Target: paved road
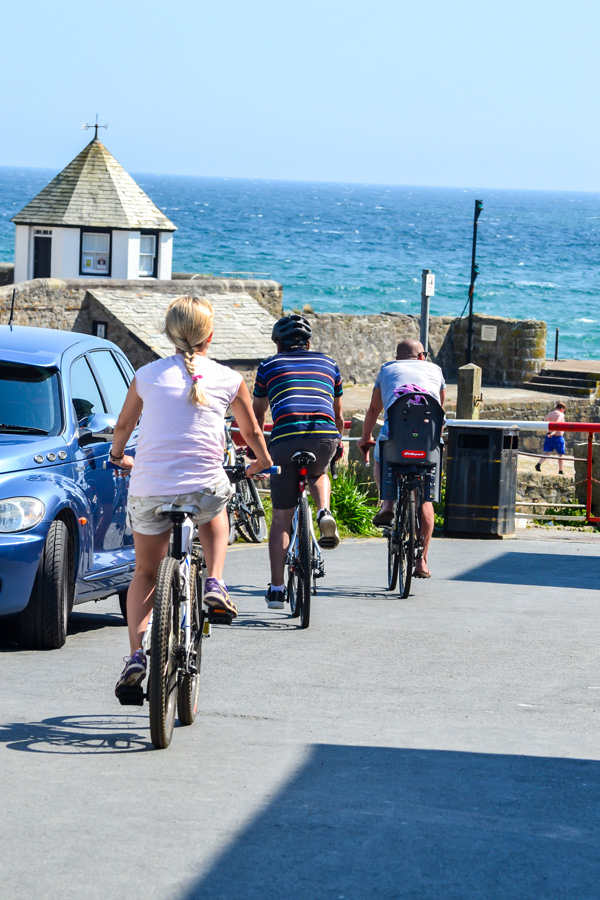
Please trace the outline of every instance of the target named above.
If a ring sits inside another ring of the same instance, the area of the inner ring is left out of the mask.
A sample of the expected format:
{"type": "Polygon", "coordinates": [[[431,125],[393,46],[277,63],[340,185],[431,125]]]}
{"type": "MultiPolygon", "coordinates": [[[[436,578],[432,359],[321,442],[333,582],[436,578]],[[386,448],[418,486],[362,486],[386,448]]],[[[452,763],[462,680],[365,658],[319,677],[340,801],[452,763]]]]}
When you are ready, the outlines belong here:
{"type": "Polygon", "coordinates": [[[2,853],[0,859],[0,895],[7,898],[149,898],[161,900],[339,900],[547,898],[586,900],[600,896],[599,546],[596,542],[436,540],[430,562],[435,578],[418,582],[406,602],[383,591],[384,545],[379,541],[347,541],[327,559],[328,575],[315,602],[312,627],[302,632],[283,613],[267,610],[262,598],[267,548],[235,546],[228,557],[228,581],[236,587],[241,614],[234,627],[216,629],[204,648],[202,713],[193,728],[177,728],[168,751],[152,751],[145,710],[120,708],[111,694],[127,644],[115,598],[75,611],[67,647],[54,653],[24,653],[2,643],[0,754],[2,853]]]}

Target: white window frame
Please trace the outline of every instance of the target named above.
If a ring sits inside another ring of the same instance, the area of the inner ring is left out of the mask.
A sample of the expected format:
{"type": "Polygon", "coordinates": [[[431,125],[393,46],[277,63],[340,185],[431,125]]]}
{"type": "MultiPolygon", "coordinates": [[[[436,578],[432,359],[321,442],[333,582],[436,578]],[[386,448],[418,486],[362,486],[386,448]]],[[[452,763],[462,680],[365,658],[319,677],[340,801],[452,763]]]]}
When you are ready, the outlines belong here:
{"type": "Polygon", "coordinates": [[[157,245],[157,235],[153,234],[142,234],[140,236],[139,272],[139,277],[154,277],[156,267],[157,245]],[[153,253],[142,252],[142,242],[146,239],[151,239],[153,242],[153,253]],[[145,267],[142,265],[144,260],[146,263],[145,267]],[[148,260],[150,264],[148,265],[148,260]]]}
{"type": "Polygon", "coordinates": [[[103,275],[108,276],[111,270],[111,237],[110,232],[89,232],[83,231],[81,241],[81,255],[80,266],[82,274],[103,275]],[[106,238],[107,250],[92,248],[94,249],[86,249],[86,238],[106,238]],[[89,261],[90,264],[85,264],[89,261]]]}

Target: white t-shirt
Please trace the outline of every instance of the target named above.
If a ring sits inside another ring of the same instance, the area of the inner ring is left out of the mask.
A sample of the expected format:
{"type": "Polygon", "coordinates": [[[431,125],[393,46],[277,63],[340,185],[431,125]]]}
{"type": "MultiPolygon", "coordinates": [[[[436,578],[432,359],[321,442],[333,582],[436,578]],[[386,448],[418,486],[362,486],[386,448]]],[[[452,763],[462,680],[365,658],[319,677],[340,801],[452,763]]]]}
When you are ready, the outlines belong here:
{"type": "Polygon", "coordinates": [[[408,385],[413,385],[434,397],[439,403],[441,390],[445,389],[445,382],[441,368],[435,364],[425,360],[413,359],[395,360],[384,364],[379,372],[375,385],[381,392],[384,410],[384,420],[387,421],[387,409],[396,398],[394,391],[398,388],[408,385]]]}
{"type": "Polygon", "coordinates": [[[242,379],[239,373],[203,356],[195,356],[195,373],[203,376],[200,385],[208,400],[208,406],[196,406],[187,400],[192,381],[185,367],[182,353],[170,357],[153,362],[139,369],[135,377],[136,390],[143,402],[143,410],[140,422],[138,446],[130,481],[130,493],[135,496],[157,496],[187,493],[213,486],[223,480],[224,434],[224,418],[228,405],[237,395],[242,379]]]}

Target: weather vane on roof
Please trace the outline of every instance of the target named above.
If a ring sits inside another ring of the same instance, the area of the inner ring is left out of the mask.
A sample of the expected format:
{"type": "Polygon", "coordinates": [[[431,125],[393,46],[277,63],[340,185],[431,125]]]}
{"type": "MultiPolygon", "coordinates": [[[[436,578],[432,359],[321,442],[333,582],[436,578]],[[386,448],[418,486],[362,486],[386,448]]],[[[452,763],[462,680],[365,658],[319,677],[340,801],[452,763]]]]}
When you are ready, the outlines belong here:
{"type": "Polygon", "coordinates": [[[91,128],[95,128],[95,134],[94,139],[97,139],[98,135],[98,128],[103,128],[107,129],[109,124],[99,125],[98,122],[98,114],[96,114],[96,120],[95,124],[89,125],[91,124],[84,124],[82,127],[83,130],[87,130],[91,128]]]}

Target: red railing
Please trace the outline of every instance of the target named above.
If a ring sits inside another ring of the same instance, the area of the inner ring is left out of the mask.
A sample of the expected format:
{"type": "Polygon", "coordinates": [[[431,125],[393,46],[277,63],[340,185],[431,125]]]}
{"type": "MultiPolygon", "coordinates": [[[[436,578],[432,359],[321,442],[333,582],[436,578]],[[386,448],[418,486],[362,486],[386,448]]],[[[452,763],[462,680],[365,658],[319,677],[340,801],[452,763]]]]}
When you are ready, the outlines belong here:
{"type": "Polygon", "coordinates": [[[594,480],[592,476],[593,466],[593,435],[600,432],[600,423],[586,423],[548,422],[546,424],[549,431],[579,432],[588,434],[587,457],[587,475],[586,498],[586,517],[588,522],[600,522],[600,516],[592,516],[591,510],[592,498],[592,484],[594,480]]]}

